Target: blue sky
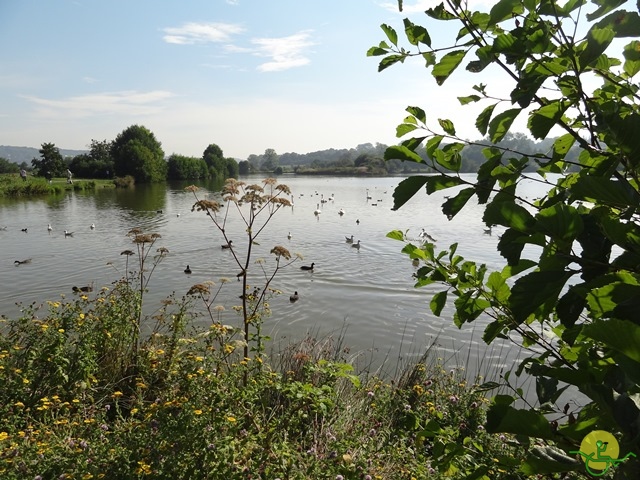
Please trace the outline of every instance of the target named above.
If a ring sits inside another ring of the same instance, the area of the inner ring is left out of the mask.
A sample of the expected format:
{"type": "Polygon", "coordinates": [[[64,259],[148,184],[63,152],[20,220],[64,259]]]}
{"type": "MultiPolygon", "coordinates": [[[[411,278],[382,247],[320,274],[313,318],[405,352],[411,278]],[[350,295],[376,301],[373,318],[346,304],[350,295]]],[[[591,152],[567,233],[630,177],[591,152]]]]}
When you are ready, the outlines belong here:
{"type": "MultiPolygon", "coordinates": [[[[377,73],[378,58],[366,57],[366,50],[385,38],[379,24],[386,23],[402,31],[402,19],[408,16],[418,23],[428,21],[423,10],[440,2],[411,0],[404,2],[405,12],[399,13],[395,0],[0,0],[0,145],[39,147],[49,141],[61,148],[84,149],[94,140],[112,140],[129,125],[144,125],[154,133],[167,155],[174,153],[199,157],[210,142],[220,145],[225,155],[242,159],[272,147],[277,153],[294,152],[303,153],[331,148],[351,148],[363,143],[396,143],[395,130],[409,105],[422,106],[434,122],[439,116],[453,119],[460,134],[478,139],[469,108],[460,107],[455,96],[471,94],[471,86],[482,80],[461,71],[442,88],[437,86],[420,60],[377,73]]],[[[429,27],[433,38],[439,32],[429,27]]]]}

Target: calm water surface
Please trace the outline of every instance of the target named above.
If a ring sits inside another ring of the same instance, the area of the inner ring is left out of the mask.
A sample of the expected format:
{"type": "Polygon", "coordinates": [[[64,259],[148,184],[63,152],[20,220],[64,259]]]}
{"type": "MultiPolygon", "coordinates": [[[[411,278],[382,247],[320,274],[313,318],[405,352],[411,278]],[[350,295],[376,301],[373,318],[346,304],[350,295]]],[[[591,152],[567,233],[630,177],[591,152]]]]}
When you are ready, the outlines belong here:
{"type": "MultiPolygon", "coordinates": [[[[345,345],[364,362],[394,361],[402,355],[414,355],[436,340],[446,355],[466,363],[468,354],[475,367],[486,361],[496,365],[510,363],[515,353],[498,347],[487,353],[480,339],[481,328],[458,330],[449,319],[432,316],[429,307],[430,296],[443,287],[413,288],[413,267],[407,257],[400,253],[403,244],[385,237],[390,230],[401,229],[416,237],[424,226],[442,249],[457,241],[459,255],[495,266],[501,263],[496,251],[499,229],[485,235],[479,206],[471,205],[450,222],[442,215],[440,205],[446,192],[428,197],[421,193],[398,211],[391,211],[393,189],[403,178],[354,178],[282,176],[279,181],[291,187],[295,207],[278,212],[260,238],[255,254],[272,262],[271,247],[281,244],[304,258],[279,274],[272,286],[285,292],[271,301],[273,316],[265,321],[265,330],[277,338],[302,339],[308,332],[322,336],[345,331],[345,345]],[[359,250],[344,242],[347,235],[361,241],[359,250]],[[316,263],[312,273],[299,270],[300,264],[316,263]],[[291,305],[288,296],[297,290],[301,300],[291,305]],[[322,214],[313,215],[319,203],[322,214]]],[[[147,308],[152,310],[172,291],[182,297],[193,284],[225,277],[232,279],[215,302],[224,306],[224,323],[237,324],[239,319],[230,307],[239,303],[241,284],[234,280],[238,270],[229,252],[221,249],[222,236],[203,212],[190,212],[195,199],[183,186],[141,185],[132,190],[106,189],[89,193],[74,193],[40,199],[0,201],[0,234],[0,315],[17,316],[20,302],[27,303],[58,299],[61,292],[70,297],[73,285],[108,286],[124,274],[126,258],[119,253],[134,246],[125,234],[134,227],[162,235],[155,247],[167,247],[170,253],[153,274],[147,308]],[[14,267],[14,260],[32,259],[31,263],[14,267]],[[188,263],[194,273],[189,276],[182,272],[188,263]],[[65,237],[64,230],[75,232],[72,237],[65,237]]],[[[232,214],[226,227],[239,253],[247,248],[243,222],[232,214]]],[[[200,198],[217,194],[215,186],[199,190],[200,198]]],[[[529,184],[526,196],[538,196],[540,188],[529,184]]],[[[262,177],[243,179],[256,184],[262,177]]]]}

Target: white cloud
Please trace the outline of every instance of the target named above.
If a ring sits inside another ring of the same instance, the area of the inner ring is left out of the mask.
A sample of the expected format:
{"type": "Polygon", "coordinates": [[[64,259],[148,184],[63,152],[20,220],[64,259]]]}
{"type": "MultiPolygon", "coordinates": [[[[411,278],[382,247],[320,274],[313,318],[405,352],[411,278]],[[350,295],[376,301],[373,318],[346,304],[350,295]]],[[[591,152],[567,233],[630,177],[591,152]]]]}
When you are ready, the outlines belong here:
{"type": "Polygon", "coordinates": [[[230,5],[239,5],[239,0],[226,0],[226,3],[230,5]]]}
{"type": "Polygon", "coordinates": [[[55,100],[41,98],[34,96],[24,95],[20,96],[38,107],[36,112],[38,116],[48,118],[81,118],[112,114],[123,115],[143,115],[158,114],[164,107],[162,102],[174,96],[170,92],[159,90],[146,92],[128,91],[100,93],[76,96],[55,100]]]}
{"type": "Polygon", "coordinates": [[[261,38],[253,39],[252,43],[258,46],[256,55],[264,57],[270,57],[271,61],[262,64],[258,66],[258,70],[264,72],[269,72],[280,71],[309,64],[310,60],[305,54],[306,49],[316,44],[310,40],[311,31],[303,31],[290,36],[278,38],[261,38]]]}
{"type": "MultiPolygon", "coordinates": [[[[433,8],[442,3],[441,0],[416,0],[412,1],[403,1],[403,8],[402,12],[399,12],[397,1],[384,1],[379,4],[381,7],[392,12],[405,14],[422,13],[428,9],[433,8]]],[[[492,2],[485,0],[468,0],[467,3],[469,9],[476,9],[482,6],[492,6],[494,2],[492,2]]]]}
{"type": "Polygon", "coordinates": [[[240,25],[227,23],[193,23],[187,23],[179,27],[169,27],[164,29],[165,34],[163,38],[165,42],[173,44],[188,45],[194,44],[213,43],[228,42],[233,35],[239,34],[245,31],[240,25]]]}

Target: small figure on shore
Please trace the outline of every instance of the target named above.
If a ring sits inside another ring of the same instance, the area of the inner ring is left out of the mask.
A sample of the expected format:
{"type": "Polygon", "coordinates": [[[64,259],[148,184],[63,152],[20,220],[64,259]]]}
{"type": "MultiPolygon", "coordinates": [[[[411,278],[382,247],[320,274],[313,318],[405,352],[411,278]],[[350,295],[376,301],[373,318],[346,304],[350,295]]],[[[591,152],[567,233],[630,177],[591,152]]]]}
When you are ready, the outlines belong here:
{"type": "Polygon", "coordinates": [[[25,181],[27,180],[27,173],[25,169],[23,167],[20,171],[20,175],[24,182],[25,181]]]}
{"type": "Polygon", "coordinates": [[[73,183],[72,178],[72,173],[69,168],[68,170],[67,168],[67,182],[68,184],[72,184],[73,183]]]}

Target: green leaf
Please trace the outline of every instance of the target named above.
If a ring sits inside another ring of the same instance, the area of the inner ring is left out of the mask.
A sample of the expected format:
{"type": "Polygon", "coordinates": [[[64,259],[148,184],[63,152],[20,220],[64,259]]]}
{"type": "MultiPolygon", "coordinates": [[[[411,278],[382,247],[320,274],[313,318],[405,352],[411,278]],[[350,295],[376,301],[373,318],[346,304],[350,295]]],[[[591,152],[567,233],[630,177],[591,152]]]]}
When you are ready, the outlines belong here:
{"type": "Polygon", "coordinates": [[[476,190],[472,187],[461,190],[456,196],[449,199],[442,205],[442,211],[450,221],[464,206],[473,195],[476,190]]]}
{"type": "Polygon", "coordinates": [[[564,158],[575,142],[576,140],[573,134],[566,134],[559,137],[554,141],[553,148],[553,157],[555,161],[555,159],[564,158]]]}
{"type": "Polygon", "coordinates": [[[438,85],[442,85],[451,74],[460,64],[466,54],[466,50],[456,50],[445,54],[433,68],[432,73],[438,85]]]}
{"type": "Polygon", "coordinates": [[[594,3],[600,6],[593,12],[587,14],[586,17],[590,22],[605,15],[614,10],[625,3],[626,3],[626,0],[607,0],[605,1],[599,1],[594,3]]]}
{"type": "Polygon", "coordinates": [[[625,46],[624,49],[623,55],[625,59],[624,66],[624,70],[626,74],[630,77],[632,77],[640,71],[640,41],[634,40],[625,46]]]}
{"type": "Polygon", "coordinates": [[[529,231],[534,226],[536,222],[533,216],[523,207],[511,201],[497,201],[495,198],[487,207],[483,216],[483,221],[488,225],[501,225],[525,233],[529,231]]]}
{"type": "Polygon", "coordinates": [[[593,26],[587,34],[586,43],[586,48],[581,53],[579,59],[579,64],[582,71],[596,60],[597,60],[606,49],[614,38],[616,33],[610,28],[600,28],[593,26]]]}
{"type": "Polygon", "coordinates": [[[539,477],[546,474],[575,471],[580,469],[580,463],[573,458],[554,448],[549,446],[539,446],[532,448],[532,454],[527,456],[525,460],[521,465],[518,471],[523,474],[534,477],[539,477]]]}
{"type": "Polygon", "coordinates": [[[447,119],[438,119],[438,121],[441,127],[446,133],[450,135],[455,136],[455,128],[453,122],[447,119]]]}
{"type": "Polygon", "coordinates": [[[478,130],[483,136],[486,135],[489,123],[494,110],[497,104],[493,104],[486,107],[478,116],[476,120],[475,125],[478,130]]]}
{"type": "Polygon", "coordinates": [[[460,177],[449,176],[445,175],[435,175],[427,177],[427,182],[426,186],[427,194],[431,194],[437,191],[458,186],[465,183],[460,177]]]}
{"type": "Polygon", "coordinates": [[[414,151],[402,145],[398,145],[394,146],[391,146],[386,149],[384,155],[384,160],[390,160],[395,159],[403,161],[410,161],[418,163],[423,163],[422,158],[414,151]]]}
{"type": "Polygon", "coordinates": [[[397,210],[401,207],[417,193],[426,183],[429,177],[425,176],[412,176],[405,179],[398,184],[393,193],[394,203],[392,210],[397,210]]]}
{"type": "Polygon", "coordinates": [[[388,55],[388,56],[382,59],[379,64],[378,68],[378,72],[382,72],[382,71],[398,62],[404,62],[405,56],[403,55],[388,55]]]}
{"type": "Polygon", "coordinates": [[[638,205],[633,191],[627,188],[619,181],[591,175],[581,175],[571,188],[572,194],[577,198],[596,203],[609,205],[619,208],[626,208],[632,205],[638,205]]]}
{"type": "Polygon", "coordinates": [[[487,412],[487,417],[486,430],[490,433],[510,433],[545,439],[553,439],[553,434],[549,422],[542,414],[529,410],[519,410],[507,405],[499,404],[495,404],[490,406],[487,412]]]}
{"type": "Polygon", "coordinates": [[[440,144],[444,137],[441,135],[435,135],[427,141],[426,149],[427,155],[432,160],[435,158],[435,154],[440,144]]]}
{"type": "Polygon", "coordinates": [[[568,102],[561,100],[556,100],[530,113],[528,124],[528,128],[535,139],[542,139],[546,138],[549,132],[558,122],[562,117],[564,113],[569,106],[568,102]]]}
{"type": "Polygon", "coordinates": [[[572,272],[556,271],[535,271],[517,279],[511,290],[511,295],[509,298],[509,305],[516,322],[521,323],[525,321],[527,317],[540,308],[543,308],[543,313],[548,313],[556,304],[559,296],[567,281],[572,276],[572,272]]]}
{"type": "Polygon", "coordinates": [[[446,303],[447,297],[447,291],[442,291],[435,294],[432,298],[430,302],[430,308],[434,315],[439,316],[446,303]]]}
{"type": "Polygon", "coordinates": [[[386,237],[392,239],[396,240],[403,241],[405,240],[403,231],[398,230],[394,230],[388,233],[387,233],[386,237]]]}
{"type": "Polygon", "coordinates": [[[381,24],[381,28],[384,32],[391,43],[395,46],[397,46],[397,41],[398,39],[396,31],[390,26],[386,24],[381,24]]]}
{"type": "Polygon", "coordinates": [[[417,126],[413,124],[404,123],[399,125],[396,128],[396,137],[400,138],[409,133],[414,131],[418,128],[417,126]]]}
{"type": "Polygon", "coordinates": [[[421,43],[425,44],[430,47],[431,45],[431,40],[427,30],[423,27],[415,24],[408,19],[404,18],[405,33],[409,42],[413,45],[417,45],[421,43]]]}
{"type": "Polygon", "coordinates": [[[513,122],[522,109],[518,108],[513,108],[500,113],[493,118],[489,123],[489,135],[492,142],[497,143],[503,139],[508,132],[513,122]]]}
{"type": "Polygon", "coordinates": [[[428,16],[437,20],[454,20],[458,17],[449,12],[445,9],[442,3],[435,7],[427,9],[425,12],[428,16]]]}
{"type": "Polygon", "coordinates": [[[367,56],[380,56],[385,55],[390,52],[389,51],[389,50],[375,46],[370,48],[367,52],[367,56]]]}
{"type": "Polygon", "coordinates": [[[567,242],[571,242],[582,232],[583,226],[583,221],[576,209],[563,203],[557,203],[552,206],[541,210],[536,216],[538,230],[551,237],[556,240],[567,242]]]}
{"type": "Polygon", "coordinates": [[[606,321],[597,320],[585,326],[583,330],[584,334],[597,341],[601,342],[637,362],[640,362],[640,326],[629,321],[616,319],[610,319],[606,321]]]}
{"type": "Polygon", "coordinates": [[[479,101],[481,97],[477,95],[468,95],[470,96],[462,97],[457,97],[461,105],[465,105],[471,103],[479,101]]]}
{"type": "Polygon", "coordinates": [[[524,10],[521,0],[501,0],[493,6],[490,11],[490,15],[489,26],[492,26],[504,20],[512,18],[514,14],[522,14],[524,10]]]}
{"type": "Polygon", "coordinates": [[[405,110],[416,118],[422,123],[426,123],[426,114],[424,110],[422,108],[414,106],[410,106],[405,109],[405,110]]]}

